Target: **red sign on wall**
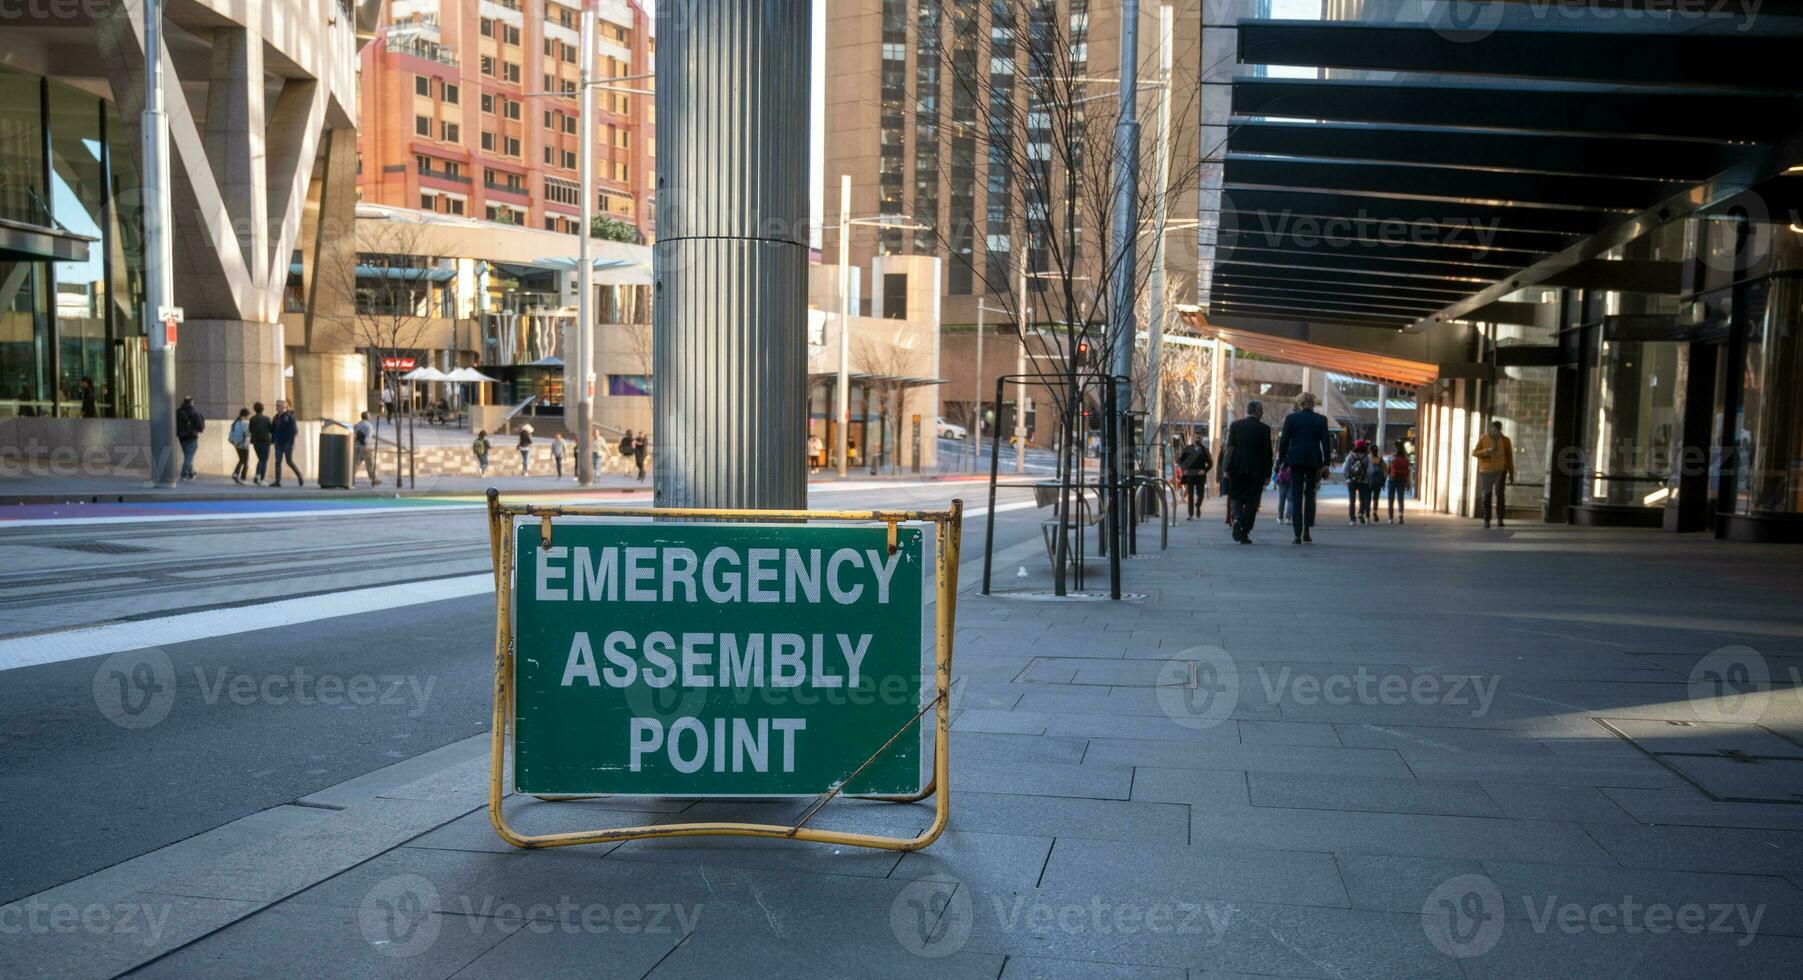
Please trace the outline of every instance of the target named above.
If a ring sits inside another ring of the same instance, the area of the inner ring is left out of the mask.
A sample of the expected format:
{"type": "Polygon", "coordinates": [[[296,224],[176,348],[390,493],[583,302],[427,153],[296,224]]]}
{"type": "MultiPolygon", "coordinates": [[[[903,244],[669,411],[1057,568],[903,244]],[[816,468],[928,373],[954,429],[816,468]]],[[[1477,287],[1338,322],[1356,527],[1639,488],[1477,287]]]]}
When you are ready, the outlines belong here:
{"type": "Polygon", "coordinates": [[[404,373],[414,370],[416,366],[416,359],[412,357],[386,356],[381,359],[383,371],[404,373]]]}

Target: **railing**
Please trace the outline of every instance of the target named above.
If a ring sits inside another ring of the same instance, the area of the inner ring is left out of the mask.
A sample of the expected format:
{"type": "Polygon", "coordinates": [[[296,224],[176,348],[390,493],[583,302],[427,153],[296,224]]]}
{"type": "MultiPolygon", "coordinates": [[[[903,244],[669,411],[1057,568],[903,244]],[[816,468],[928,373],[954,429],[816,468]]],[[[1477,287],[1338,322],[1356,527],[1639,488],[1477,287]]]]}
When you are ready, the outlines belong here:
{"type": "Polygon", "coordinates": [[[445,45],[415,37],[389,35],[384,42],[384,47],[387,51],[405,54],[454,67],[460,65],[457,56],[445,45]]]}

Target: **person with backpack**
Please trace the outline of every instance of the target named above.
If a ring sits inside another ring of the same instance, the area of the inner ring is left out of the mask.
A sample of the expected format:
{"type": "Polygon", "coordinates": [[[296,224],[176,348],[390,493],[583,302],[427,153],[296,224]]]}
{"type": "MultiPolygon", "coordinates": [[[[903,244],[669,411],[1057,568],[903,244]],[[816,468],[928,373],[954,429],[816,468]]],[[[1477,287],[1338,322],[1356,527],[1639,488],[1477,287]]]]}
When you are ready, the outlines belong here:
{"type": "Polygon", "coordinates": [[[517,445],[521,463],[521,476],[529,475],[530,456],[532,443],[531,433],[533,428],[529,425],[524,425],[521,429],[517,445]]]}
{"type": "Polygon", "coordinates": [[[360,463],[365,466],[372,487],[381,485],[377,475],[374,436],[374,427],[369,411],[361,412],[360,420],[354,428],[355,461],[353,465],[353,481],[356,464],[360,463]]]}
{"type": "Polygon", "coordinates": [[[205,427],[205,417],[194,407],[192,396],[186,396],[176,412],[176,428],[177,439],[182,451],[183,459],[180,471],[180,480],[193,480],[196,474],[192,464],[198,448],[198,437],[205,427]]]}
{"type": "Polygon", "coordinates": [[[1355,442],[1343,465],[1343,472],[1347,483],[1349,504],[1349,526],[1365,523],[1365,516],[1369,509],[1370,493],[1368,482],[1368,470],[1370,463],[1367,441],[1361,439],[1355,442]]]}
{"type": "Polygon", "coordinates": [[[1405,441],[1398,440],[1396,447],[1396,451],[1389,464],[1388,485],[1388,503],[1389,519],[1399,525],[1404,523],[1407,494],[1410,488],[1412,472],[1405,441]]]}
{"type": "Polygon", "coordinates": [[[253,402],[253,414],[248,422],[247,429],[251,446],[257,457],[256,475],[254,482],[258,487],[263,485],[273,438],[273,427],[271,419],[264,414],[265,406],[260,402],[253,402]]]}
{"type": "Polygon", "coordinates": [[[275,461],[273,487],[281,487],[282,468],[285,463],[294,474],[297,486],[304,486],[304,478],[294,458],[294,448],[299,432],[297,418],[284,400],[277,400],[276,413],[271,425],[275,461]]]}
{"type": "Polygon", "coordinates": [[[250,442],[249,428],[250,410],[246,408],[241,408],[237,418],[233,422],[228,433],[228,442],[235,450],[237,461],[232,473],[232,479],[235,484],[242,485],[249,474],[248,461],[250,442]]]}
{"type": "Polygon", "coordinates": [[[634,437],[632,445],[632,457],[637,469],[637,478],[639,482],[644,482],[646,475],[646,463],[648,451],[648,439],[643,432],[634,437]]]}
{"type": "Polygon", "coordinates": [[[471,446],[471,450],[478,464],[479,476],[485,476],[489,460],[490,445],[487,430],[480,430],[471,446]]]}

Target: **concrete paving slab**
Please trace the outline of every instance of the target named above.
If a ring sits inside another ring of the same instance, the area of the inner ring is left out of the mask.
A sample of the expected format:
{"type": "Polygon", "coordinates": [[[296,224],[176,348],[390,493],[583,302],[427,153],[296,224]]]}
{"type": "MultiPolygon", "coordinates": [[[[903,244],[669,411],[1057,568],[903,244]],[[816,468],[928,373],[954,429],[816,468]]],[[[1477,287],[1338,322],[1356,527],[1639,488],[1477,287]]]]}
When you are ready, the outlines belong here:
{"type": "Polygon", "coordinates": [[[1308,746],[1210,745],[1198,748],[1167,740],[1119,739],[1096,738],[1091,740],[1089,750],[1084,758],[1086,763],[1181,768],[1200,768],[1329,774],[1353,773],[1374,776],[1408,777],[1410,769],[1390,750],[1313,747],[1308,746]]]}
{"type": "Polygon", "coordinates": [[[1476,783],[1457,781],[1436,781],[1358,776],[1340,776],[1252,771],[1248,773],[1251,804],[1255,806],[1399,813],[1418,813],[1492,817],[1503,816],[1502,809],[1476,783]]]}
{"type": "Polygon", "coordinates": [[[1258,852],[1200,846],[1147,848],[1138,844],[1060,839],[1053,847],[1040,882],[1041,889],[1072,891],[1089,888],[1113,893],[1142,886],[1157,890],[1184,891],[1204,899],[1345,907],[1350,903],[1331,855],[1304,851],[1258,852]]]}

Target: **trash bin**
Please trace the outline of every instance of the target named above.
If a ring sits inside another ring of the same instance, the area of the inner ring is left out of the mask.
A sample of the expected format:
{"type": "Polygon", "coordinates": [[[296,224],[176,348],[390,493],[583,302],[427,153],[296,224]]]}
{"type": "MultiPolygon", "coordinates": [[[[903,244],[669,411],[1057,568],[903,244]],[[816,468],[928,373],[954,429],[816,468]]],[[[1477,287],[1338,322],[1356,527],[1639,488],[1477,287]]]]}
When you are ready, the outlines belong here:
{"type": "Polygon", "coordinates": [[[353,480],[353,435],[351,429],[342,423],[327,419],[322,426],[318,444],[317,485],[323,488],[338,488],[351,489],[353,480]]]}

